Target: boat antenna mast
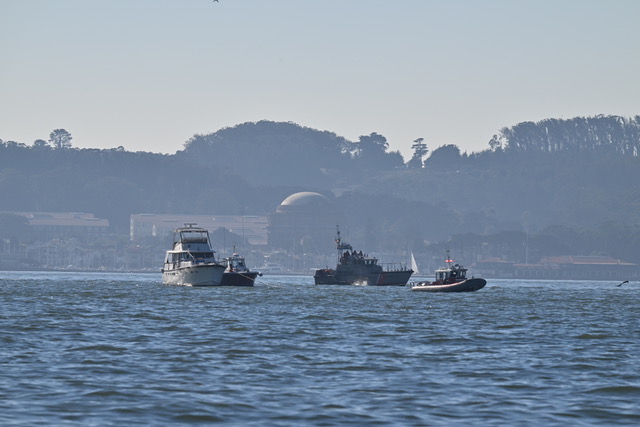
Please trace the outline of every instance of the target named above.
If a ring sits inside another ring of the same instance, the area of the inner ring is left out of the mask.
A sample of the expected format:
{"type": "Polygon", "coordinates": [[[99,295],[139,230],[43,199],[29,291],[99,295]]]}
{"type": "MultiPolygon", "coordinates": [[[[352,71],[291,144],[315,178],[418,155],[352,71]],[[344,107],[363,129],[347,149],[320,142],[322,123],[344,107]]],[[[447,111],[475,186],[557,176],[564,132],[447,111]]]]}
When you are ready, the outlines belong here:
{"type": "Polygon", "coordinates": [[[337,227],[337,233],[335,241],[337,246],[337,250],[341,252],[339,253],[342,254],[342,251],[347,250],[352,250],[352,246],[351,245],[346,243],[342,243],[341,238],[339,227],[337,224],[336,229],[337,227]]]}
{"type": "Polygon", "coordinates": [[[453,262],[453,261],[450,256],[450,250],[448,246],[447,245],[446,252],[447,256],[445,261],[448,268],[453,262]]]}

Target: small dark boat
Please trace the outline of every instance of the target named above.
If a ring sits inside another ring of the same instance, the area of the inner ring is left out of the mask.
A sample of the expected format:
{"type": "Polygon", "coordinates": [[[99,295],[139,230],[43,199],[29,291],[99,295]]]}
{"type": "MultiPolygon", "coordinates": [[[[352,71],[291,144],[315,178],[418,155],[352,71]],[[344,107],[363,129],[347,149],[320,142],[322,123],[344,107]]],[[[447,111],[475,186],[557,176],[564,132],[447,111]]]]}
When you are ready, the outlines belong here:
{"type": "Polygon", "coordinates": [[[472,292],[483,288],[486,284],[486,280],[481,278],[466,278],[467,269],[458,264],[454,264],[447,250],[446,268],[441,268],[436,270],[436,274],[435,281],[431,282],[417,282],[411,284],[411,291],[434,292],[472,292]]]}
{"type": "Polygon", "coordinates": [[[232,256],[222,259],[226,265],[226,268],[222,277],[222,286],[253,286],[257,276],[263,276],[260,272],[251,270],[246,266],[245,259],[237,254],[234,246],[234,252],[232,256]]]}
{"type": "Polygon", "coordinates": [[[406,285],[413,272],[414,271],[399,264],[388,264],[384,266],[378,264],[378,259],[353,250],[352,245],[341,242],[340,231],[337,229],[337,234],[336,241],[338,253],[338,262],[335,269],[326,268],[316,270],[314,276],[315,285],[354,285],[385,286],[389,285],[402,286],[406,285]]]}

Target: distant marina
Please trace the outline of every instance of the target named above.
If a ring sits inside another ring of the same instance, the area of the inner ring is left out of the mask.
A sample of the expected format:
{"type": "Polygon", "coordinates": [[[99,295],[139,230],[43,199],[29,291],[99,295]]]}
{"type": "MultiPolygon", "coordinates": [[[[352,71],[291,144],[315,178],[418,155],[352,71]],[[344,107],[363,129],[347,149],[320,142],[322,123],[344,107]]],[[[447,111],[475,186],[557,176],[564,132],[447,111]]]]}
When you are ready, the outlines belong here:
{"type": "MultiPolygon", "coordinates": [[[[99,232],[94,227],[108,227],[108,221],[97,219],[92,215],[75,213],[41,214],[32,217],[37,225],[35,231],[51,239],[13,247],[6,240],[0,244],[0,270],[11,271],[68,271],[87,272],[91,271],[146,272],[158,271],[165,249],[166,241],[157,236],[150,240],[151,233],[159,233],[160,229],[151,225],[145,238],[138,234],[143,230],[136,221],[141,216],[133,215],[131,221],[137,237],[121,247],[111,244],[95,244],[100,241],[109,242],[107,231],[99,232]],[[66,238],[58,238],[62,233],[68,233],[66,238]]],[[[475,273],[487,279],[606,280],[640,280],[640,265],[611,257],[566,255],[567,256],[544,257],[534,263],[521,263],[495,257],[478,258],[464,261],[475,273]]],[[[294,274],[306,274],[313,275],[318,266],[331,264],[335,258],[332,254],[321,255],[269,249],[266,245],[245,245],[242,251],[246,263],[261,273],[271,275],[294,274]]],[[[242,223],[253,224],[250,235],[263,242],[268,240],[267,217],[256,216],[227,218],[216,216],[218,220],[231,226],[234,231],[242,230],[242,223]]],[[[370,256],[410,260],[414,272],[417,268],[422,272],[433,271],[441,257],[433,254],[412,253],[408,254],[393,254],[375,253],[370,256]]],[[[229,229],[224,229],[214,243],[222,254],[231,250],[219,244],[232,246],[229,229]],[[223,242],[226,237],[230,242],[223,242]]],[[[180,219],[195,222],[211,216],[173,215],[167,229],[173,230],[180,219]]],[[[161,215],[143,215],[146,219],[154,217],[158,221],[164,221],[166,217],[161,215]]],[[[19,213],[30,218],[30,213],[19,213]]],[[[417,277],[426,277],[421,272],[417,277]]]]}
{"type": "MultiPolygon", "coordinates": [[[[336,264],[334,248],[329,245],[340,214],[327,197],[315,192],[298,192],[286,197],[271,215],[134,214],[129,217],[129,237],[114,235],[109,221],[87,213],[73,212],[0,212],[0,213],[26,219],[33,235],[29,243],[4,238],[0,245],[0,270],[61,271],[113,271],[127,272],[159,271],[173,229],[185,223],[196,223],[212,232],[212,249],[228,257],[229,252],[235,253],[257,272],[270,275],[294,274],[325,275],[320,281],[340,283],[342,279],[331,279],[331,271],[336,264]]],[[[509,260],[509,255],[497,257],[482,253],[484,246],[468,248],[465,240],[458,242],[445,242],[459,253],[458,260],[486,279],[628,280],[640,280],[640,268],[638,264],[611,257],[567,255],[559,256],[543,256],[535,261],[527,257],[519,261],[509,260]]],[[[413,271],[431,272],[436,268],[442,252],[442,245],[433,245],[432,252],[410,250],[385,251],[383,247],[369,253],[369,258],[362,263],[410,265],[413,271]]],[[[397,274],[385,275],[385,280],[397,274]]],[[[395,284],[407,283],[401,280],[395,284]]]]}

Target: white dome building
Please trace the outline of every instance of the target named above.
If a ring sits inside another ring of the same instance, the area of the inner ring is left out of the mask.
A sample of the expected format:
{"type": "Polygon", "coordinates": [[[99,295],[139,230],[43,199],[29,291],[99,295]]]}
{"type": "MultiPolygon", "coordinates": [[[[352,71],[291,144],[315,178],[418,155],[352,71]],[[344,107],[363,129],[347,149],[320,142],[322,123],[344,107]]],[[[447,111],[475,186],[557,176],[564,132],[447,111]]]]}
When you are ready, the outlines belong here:
{"type": "Polygon", "coordinates": [[[269,217],[269,246],[274,249],[283,249],[290,252],[311,251],[321,254],[331,253],[335,249],[334,239],[336,228],[340,220],[338,212],[332,202],[324,195],[314,192],[299,192],[288,196],[277,208],[275,213],[269,217]]]}

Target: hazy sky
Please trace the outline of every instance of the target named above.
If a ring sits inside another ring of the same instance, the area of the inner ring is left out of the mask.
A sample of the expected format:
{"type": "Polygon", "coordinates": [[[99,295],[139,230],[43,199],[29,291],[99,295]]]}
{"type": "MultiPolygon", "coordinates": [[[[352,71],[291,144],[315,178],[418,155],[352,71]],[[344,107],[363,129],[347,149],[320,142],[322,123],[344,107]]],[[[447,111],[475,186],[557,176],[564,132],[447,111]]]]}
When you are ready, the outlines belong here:
{"type": "Polygon", "coordinates": [[[468,153],[488,148],[488,140],[503,127],[524,121],[604,114],[631,116],[640,114],[640,0],[321,0],[0,0],[0,139],[32,144],[35,139],[47,139],[52,129],[63,128],[72,133],[74,148],[109,148],[124,146],[127,150],[175,153],[195,133],[209,133],[248,121],[269,120],[294,122],[307,127],[334,132],[351,140],[375,131],[387,137],[392,150],[400,150],[408,161],[413,140],[422,136],[431,149],[452,142],[468,153]]]}

